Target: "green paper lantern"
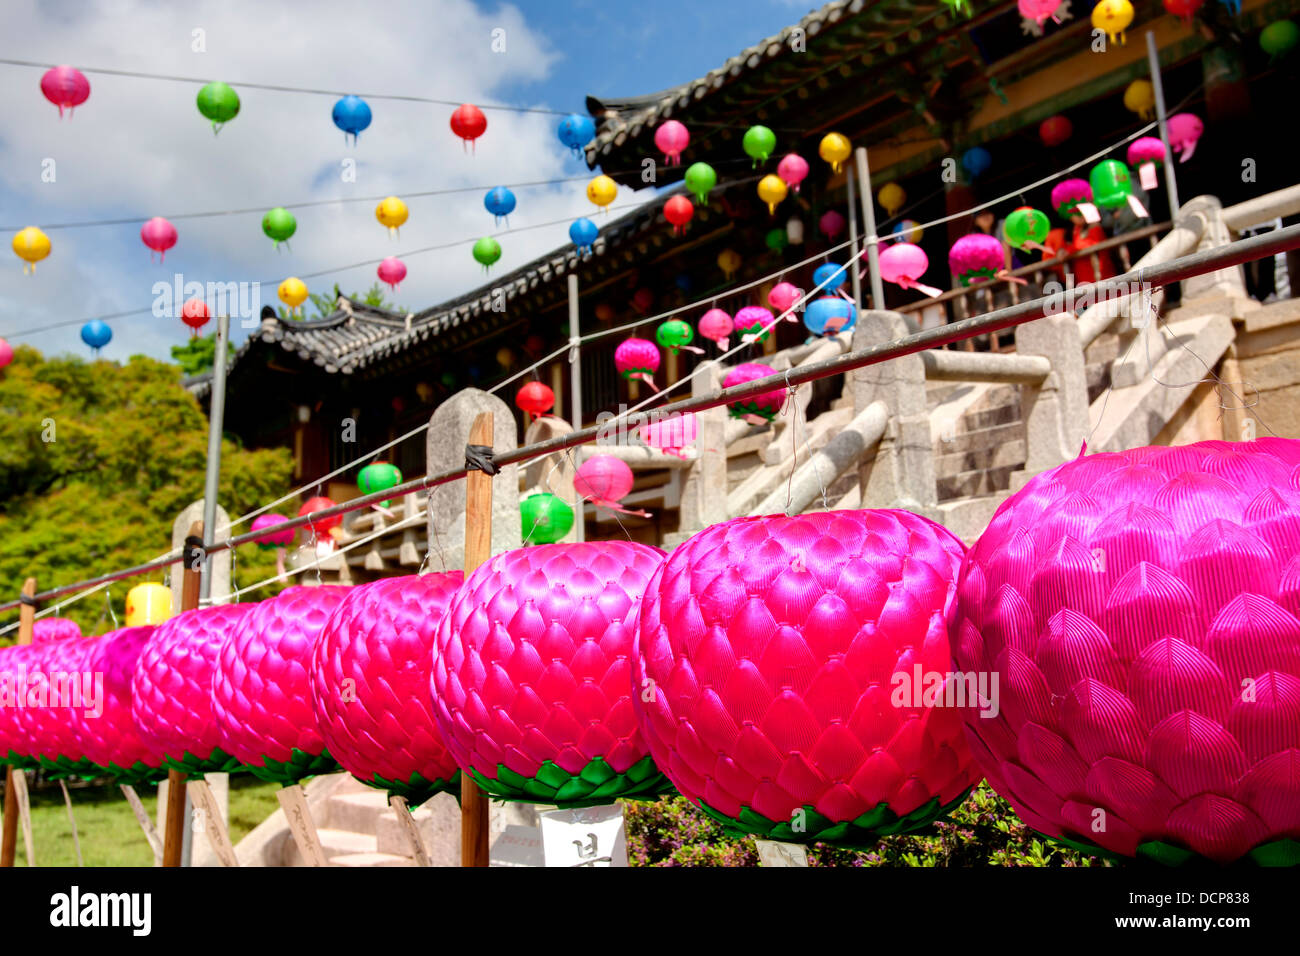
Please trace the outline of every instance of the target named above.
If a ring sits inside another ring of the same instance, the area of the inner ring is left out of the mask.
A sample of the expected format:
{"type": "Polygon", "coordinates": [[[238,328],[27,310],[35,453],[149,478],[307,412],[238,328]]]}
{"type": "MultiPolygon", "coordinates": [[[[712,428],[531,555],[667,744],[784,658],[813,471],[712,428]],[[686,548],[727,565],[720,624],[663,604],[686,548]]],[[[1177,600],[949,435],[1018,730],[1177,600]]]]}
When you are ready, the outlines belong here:
{"type": "Polygon", "coordinates": [[[1015,209],[1004,221],[1004,235],[1007,242],[1017,249],[1025,249],[1027,243],[1031,242],[1040,245],[1046,240],[1050,229],[1050,223],[1046,214],[1031,207],[1026,206],[1015,209]]]}
{"type": "Polygon", "coordinates": [[[271,238],[277,249],[281,242],[287,241],[296,231],[296,219],[288,210],[282,207],[276,207],[266,213],[262,221],[262,227],[264,234],[271,238]]]}
{"type": "Polygon", "coordinates": [[[476,261],[483,265],[486,269],[501,258],[502,250],[500,244],[495,238],[485,237],[477,241],[473,248],[473,256],[476,261]]]}
{"type": "Polygon", "coordinates": [[[753,166],[757,166],[759,162],[765,162],[776,147],[776,137],[772,130],[763,125],[756,125],[749,128],[743,136],[742,145],[745,153],[753,159],[753,166]]]}
{"type": "Polygon", "coordinates": [[[687,186],[694,195],[701,206],[706,206],[708,201],[708,194],[717,182],[717,175],[712,166],[704,162],[695,162],[686,170],[684,179],[687,186]]]}
{"type": "Polygon", "coordinates": [[[1110,159],[1099,163],[1091,170],[1090,179],[1094,205],[1102,208],[1113,209],[1125,206],[1132,192],[1131,175],[1127,166],[1121,161],[1110,159]]]}
{"type": "Polygon", "coordinates": [[[767,248],[773,251],[780,252],[784,251],[787,247],[789,242],[787,233],[785,228],[774,228],[766,234],[765,241],[767,248]]]}
{"type": "Polygon", "coordinates": [[[235,91],[227,84],[217,81],[205,85],[197,94],[197,106],[201,114],[212,123],[214,134],[218,132],[221,126],[236,116],[240,109],[240,100],[235,91]]]}
{"type": "Polygon", "coordinates": [[[575,517],[573,508],[561,498],[551,493],[539,493],[524,498],[520,504],[524,544],[544,544],[557,542],[564,538],[573,527],[575,517]]]}
{"type": "Polygon", "coordinates": [[[1262,49],[1270,55],[1271,61],[1284,57],[1292,51],[1300,40],[1300,29],[1291,20],[1282,20],[1270,23],[1260,33],[1259,42],[1262,49]]]}
{"type": "Polygon", "coordinates": [[[690,344],[693,339],[694,333],[691,324],[679,319],[670,319],[659,325],[656,331],[656,339],[659,345],[668,349],[674,354],[678,353],[679,349],[690,344]]]}
{"type": "MultiPolygon", "coordinates": [[[[389,489],[402,483],[403,477],[401,471],[394,464],[378,461],[365,466],[359,473],[357,480],[359,490],[364,494],[369,494],[389,489]]],[[[391,500],[386,500],[380,503],[383,508],[391,506],[391,500]]]]}

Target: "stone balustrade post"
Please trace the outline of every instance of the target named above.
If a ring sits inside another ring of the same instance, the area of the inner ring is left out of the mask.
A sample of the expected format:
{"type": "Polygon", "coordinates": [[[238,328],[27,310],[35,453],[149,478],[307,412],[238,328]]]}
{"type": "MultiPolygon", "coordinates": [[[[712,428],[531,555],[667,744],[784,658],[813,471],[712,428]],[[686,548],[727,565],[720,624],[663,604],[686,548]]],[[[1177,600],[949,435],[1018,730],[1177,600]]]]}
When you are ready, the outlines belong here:
{"type": "Polygon", "coordinates": [[[1011,489],[1018,490],[1034,475],[1077,457],[1090,428],[1084,353],[1077,320],[1071,312],[1047,316],[1016,328],[1016,351],[1023,356],[1035,355],[1048,358],[1052,370],[1040,384],[1021,384],[1021,407],[1026,429],[1026,462],[1024,470],[1011,474],[1011,489]]]}

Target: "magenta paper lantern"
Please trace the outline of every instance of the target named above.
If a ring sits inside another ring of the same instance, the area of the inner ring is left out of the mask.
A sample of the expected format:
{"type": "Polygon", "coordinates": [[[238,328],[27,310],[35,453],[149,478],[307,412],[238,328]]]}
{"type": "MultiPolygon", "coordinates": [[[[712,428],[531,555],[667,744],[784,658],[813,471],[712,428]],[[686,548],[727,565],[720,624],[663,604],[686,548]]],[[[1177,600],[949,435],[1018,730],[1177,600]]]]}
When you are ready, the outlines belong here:
{"type": "Polygon", "coordinates": [[[972,748],[990,783],[1032,829],[1076,845],[1176,864],[1195,854],[1223,864],[1247,857],[1260,864],[1296,863],[1300,813],[1300,442],[1272,438],[1249,443],[1207,442],[1178,447],[1149,447],[1079,458],[1037,476],[1003,504],[965,561],[951,632],[958,668],[989,673],[998,683],[992,707],[965,715],[972,748]]]}
{"type": "Polygon", "coordinates": [[[1127,149],[1127,160],[1129,165],[1136,167],[1143,163],[1161,163],[1167,158],[1163,142],[1158,137],[1140,137],[1132,142],[1127,149]]]}
{"type": "Polygon", "coordinates": [[[714,308],[705,312],[696,325],[702,337],[716,342],[720,349],[727,350],[729,337],[733,329],[733,321],[730,315],[721,309],[714,308]]]}
{"type": "Polygon", "coordinates": [[[377,268],[377,275],[380,280],[389,285],[395,292],[401,281],[405,279],[407,274],[407,268],[401,259],[389,256],[382,260],[377,268]]]}
{"type": "Polygon", "coordinates": [[[311,669],[311,694],[316,720],[327,749],[343,768],[364,783],[404,797],[414,807],[444,790],[458,791],[459,771],[436,724],[429,692],[434,639],[439,622],[464,579],[461,571],[386,578],[352,588],[331,615],[315,646],[311,669]]]}
{"type": "Polygon", "coordinates": [[[1073,178],[1058,182],[1053,188],[1050,195],[1051,204],[1062,220],[1069,221],[1070,216],[1074,213],[1080,204],[1090,204],[1093,199],[1093,195],[1090,183],[1085,179],[1073,178]]]}
{"type": "Polygon", "coordinates": [[[38,619],[34,622],[32,639],[31,643],[37,645],[51,641],[58,641],[83,636],[80,626],[73,620],[64,618],[50,617],[38,619]]]}
{"type": "Polygon", "coordinates": [[[607,455],[595,455],[582,462],[575,471],[573,482],[575,492],[585,500],[589,500],[598,506],[612,506],[631,492],[635,480],[630,468],[623,460],[607,455]]]}
{"type": "Polygon", "coordinates": [[[666,781],[654,764],[638,729],[632,698],[641,692],[630,679],[637,605],[647,582],[664,557],[659,548],[623,541],[536,545],[492,557],[471,574],[439,624],[433,661],[432,690],[436,720],[460,768],[492,796],[569,807],[606,804],[620,797],[652,797],[666,790],[666,781]]]}
{"type": "Polygon", "coordinates": [[[1057,11],[1061,4],[1061,0],[1019,0],[1018,7],[1021,17],[1034,21],[1041,27],[1049,16],[1056,22],[1060,22],[1057,11]]]}
{"type": "Polygon", "coordinates": [[[845,228],[846,222],[843,216],[835,210],[829,210],[819,218],[819,230],[826,236],[828,240],[833,241],[845,228]]]}
{"type": "MultiPolygon", "coordinates": [[[[784,403],[785,397],[785,389],[779,387],[742,400],[728,403],[727,407],[733,417],[741,418],[754,424],[762,424],[774,420],[784,403]]],[[[755,363],[743,363],[731,369],[724,378],[723,387],[727,388],[776,374],[774,370],[767,366],[755,363]]]]}
{"type": "Polygon", "coordinates": [[[681,161],[681,153],[688,147],[690,140],[690,135],[685,125],[676,120],[667,120],[657,127],[654,136],[655,145],[664,153],[664,165],[679,165],[681,161]]]}
{"type": "Polygon", "coordinates": [[[326,750],[313,707],[310,674],[313,650],[330,616],[350,590],[347,586],[330,585],[313,587],[295,586],[255,605],[228,634],[221,647],[211,683],[212,708],[223,748],[260,779],[290,785],[305,777],[338,770],[336,762],[326,750]]]}
{"type": "Polygon", "coordinates": [[[85,760],[81,745],[73,729],[74,723],[95,706],[94,675],[87,670],[84,661],[91,642],[84,637],[76,636],[58,640],[48,640],[37,646],[29,667],[27,687],[39,686],[40,706],[30,706],[31,700],[20,711],[18,719],[26,734],[30,746],[28,756],[37,760],[44,771],[53,778],[77,776],[95,777],[96,769],[90,761],[85,760]],[[38,682],[34,685],[33,678],[38,675],[38,682]]]}
{"type": "Polygon", "coordinates": [[[185,611],[157,626],[139,655],[131,686],[131,710],[142,741],[151,751],[161,755],[163,765],[189,775],[240,770],[239,761],[224,751],[212,704],[212,681],[223,640],[256,605],[250,604],[227,604],[185,611]]]}
{"type": "Polygon", "coordinates": [[[278,526],[287,523],[289,519],[277,513],[266,513],[254,518],[251,525],[251,531],[255,532],[266,531],[257,538],[256,542],[259,546],[268,548],[285,546],[292,542],[297,528],[280,528],[276,530],[278,526]]]}
{"type": "Polygon", "coordinates": [[[632,683],[649,690],[636,698],[637,715],[653,757],[683,795],[714,818],[733,828],[777,840],[871,846],[880,835],[917,830],[956,807],[980,776],[964,739],[960,711],[944,695],[956,692],[946,627],[964,547],[950,532],[923,517],[903,511],[865,510],[738,518],[707,528],[675,549],[648,586],[641,605],[632,683]]]}
{"type": "Polygon", "coordinates": [[[131,785],[165,778],[167,772],[162,766],[162,754],[147,743],[136,724],[132,710],[132,681],[140,656],[156,628],[151,626],[121,628],[90,641],[85,657],[85,667],[91,674],[102,675],[101,715],[93,717],[79,713],[75,715],[72,726],[86,760],[107,770],[117,783],[131,785]]]}
{"type": "Polygon", "coordinates": [[[645,339],[632,337],[621,342],[615,351],[615,364],[618,371],[628,380],[639,379],[652,386],[654,385],[653,376],[660,364],[660,352],[655,343],[645,339]]]}
{"type": "Polygon", "coordinates": [[[800,155],[793,153],[789,153],[780,160],[777,167],[777,174],[780,179],[795,192],[799,192],[800,185],[809,173],[809,165],[800,155]]]}
{"type": "Polygon", "coordinates": [[[665,418],[659,418],[639,428],[639,437],[648,446],[683,459],[689,458],[683,450],[693,445],[698,436],[698,421],[694,413],[674,413],[665,418]]]}
{"type": "Polygon", "coordinates": [[[1196,146],[1204,130],[1204,124],[1200,118],[1191,113],[1178,113],[1168,118],[1167,125],[1171,151],[1180,154],[1179,163],[1187,162],[1192,157],[1196,146]]]}
{"type": "Polygon", "coordinates": [[[972,233],[959,238],[949,250],[949,263],[951,271],[957,276],[963,286],[992,279],[1005,269],[1005,253],[1002,243],[994,236],[982,233],[972,233]]]}
{"type": "MultiPolygon", "coordinates": [[[[741,335],[742,342],[747,343],[765,341],[775,323],[775,317],[769,309],[755,305],[747,305],[738,310],[734,318],[734,330],[741,335]]],[[[798,321],[796,316],[786,316],[790,321],[798,321]]]]}
{"type": "Polygon", "coordinates": [[[70,111],[87,100],[90,93],[90,86],[84,74],[70,66],[62,65],[51,68],[43,74],[40,82],[41,90],[46,99],[58,107],[61,119],[65,107],[70,111]]]}
{"type": "Polygon", "coordinates": [[[896,242],[882,249],[879,254],[879,267],[882,278],[905,289],[916,289],[929,296],[936,296],[942,294],[939,289],[917,282],[929,268],[928,257],[921,247],[912,243],[896,242]]]}
{"type": "Polygon", "coordinates": [[[161,217],[155,217],[146,221],[141,228],[141,240],[151,251],[151,260],[153,253],[157,253],[159,264],[165,260],[165,252],[176,244],[178,237],[177,229],[166,219],[161,217]]]}
{"type": "Polygon", "coordinates": [[[768,303],[779,313],[784,313],[792,309],[803,293],[799,288],[788,282],[783,281],[774,285],[768,294],[768,303]]]}
{"type": "Polygon", "coordinates": [[[25,707],[9,706],[0,707],[0,761],[19,768],[32,768],[38,765],[24,718],[24,714],[29,696],[28,675],[34,671],[40,671],[40,660],[49,642],[41,644],[12,645],[0,648],[0,680],[7,680],[13,693],[15,703],[22,699],[25,707]]]}

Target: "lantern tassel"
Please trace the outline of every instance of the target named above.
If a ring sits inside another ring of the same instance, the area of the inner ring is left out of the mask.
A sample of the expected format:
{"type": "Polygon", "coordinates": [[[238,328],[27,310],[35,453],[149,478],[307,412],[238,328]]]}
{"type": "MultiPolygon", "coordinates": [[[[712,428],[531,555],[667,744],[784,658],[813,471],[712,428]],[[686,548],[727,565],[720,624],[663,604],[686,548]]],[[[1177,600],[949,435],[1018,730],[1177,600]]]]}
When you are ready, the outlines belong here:
{"type": "Polygon", "coordinates": [[[652,386],[655,384],[653,377],[649,374],[645,372],[636,372],[631,375],[631,378],[638,379],[652,386]]]}
{"type": "Polygon", "coordinates": [[[1196,144],[1196,140],[1192,140],[1185,143],[1183,146],[1179,161],[1181,163],[1187,162],[1192,156],[1195,150],[1196,144]]]}
{"type": "Polygon", "coordinates": [[[1021,285],[1027,285],[1027,281],[1023,278],[1010,275],[1008,271],[1004,268],[995,273],[995,277],[1013,283],[1021,285]]]}
{"type": "Polygon", "coordinates": [[[603,508],[612,511],[646,518],[650,518],[651,514],[648,511],[627,509],[615,501],[599,498],[587,499],[598,508],[603,508]]]}
{"type": "Polygon", "coordinates": [[[683,350],[702,355],[705,354],[703,349],[690,345],[681,345],[676,347],[677,350],[683,350]]]}
{"type": "Polygon", "coordinates": [[[942,291],[932,286],[917,282],[908,277],[904,276],[899,279],[897,284],[904,289],[919,291],[928,297],[936,297],[942,294],[942,291]]]}
{"type": "Polygon", "coordinates": [[[726,351],[728,348],[729,342],[729,338],[723,337],[724,338],[716,339],[716,343],[721,350],[726,351]]]}

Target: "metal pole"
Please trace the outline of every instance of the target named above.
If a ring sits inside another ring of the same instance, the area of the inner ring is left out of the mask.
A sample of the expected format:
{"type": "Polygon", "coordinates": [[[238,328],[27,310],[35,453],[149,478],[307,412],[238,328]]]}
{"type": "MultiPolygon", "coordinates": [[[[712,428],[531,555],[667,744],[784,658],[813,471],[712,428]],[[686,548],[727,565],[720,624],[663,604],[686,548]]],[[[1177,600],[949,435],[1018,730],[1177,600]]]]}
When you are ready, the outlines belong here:
{"type": "Polygon", "coordinates": [[[1165,102],[1157,48],[1153,30],[1148,30],[1146,34],[1147,51],[1159,128],[1159,134],[1165,148],[1165,160],[1163,164],[1168,194],[1170,221],[1176,220],[1179,209],[1179,200],[1172,153],[1169,137],[1165,102]]]}
{"type": "Polygon", "coordinates": [[[879,267],[878,239],[871,195],[871,184],[866,147],[858,147],[855,151],[855,157],[858,180],[861,185],[861,204],[866,232],[867,254],[873,309],[884,309],[885,303],[879,267]]]}
{"type": "MultiPolygon", "coordinates": [[[[570,272],[567,277],[569,317],[569,333],[571,376],[571,405],[574,430],[581,430],[583,426],[583,416],[581,378],[580,323],[578,278],[575,272],[570,272]]],[[[585,541],[585,503],[575,490],[574,501],[574,529],[576,541],[585,541]]]]}
{"type": "MultiPolygon", "coordinates": [[[[848,202],[851,251],[854,261],[857,262],[859,250],[858,215],[856,207],[855,182],[855,175],[853,166],[848,166],[845,171],[846,175],[847,197],[848,202]]],[[[861,282],[860,269],[856,267],[850,269],[851,284],[855,313],[861,313],[861,282]]]]}
{"type": "Polygon", "coordinates": [[[205,557],[202,566],[200,590],[200,600],[205,601],[211,596],[211,562],[209,556],[216,532],[216,518],[227,367],[227,344],[229,333],[229,315],[222,314],[217,317],[217,324],[213,371],[213,378],[209,414],[209,429],[203,515],[203,537],[205,557]]]}

